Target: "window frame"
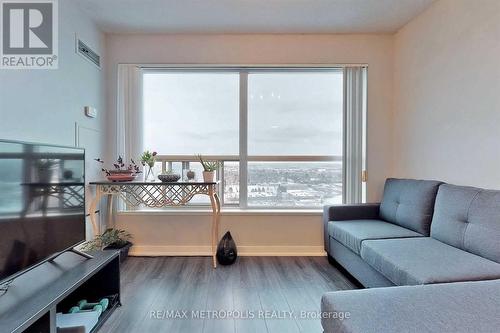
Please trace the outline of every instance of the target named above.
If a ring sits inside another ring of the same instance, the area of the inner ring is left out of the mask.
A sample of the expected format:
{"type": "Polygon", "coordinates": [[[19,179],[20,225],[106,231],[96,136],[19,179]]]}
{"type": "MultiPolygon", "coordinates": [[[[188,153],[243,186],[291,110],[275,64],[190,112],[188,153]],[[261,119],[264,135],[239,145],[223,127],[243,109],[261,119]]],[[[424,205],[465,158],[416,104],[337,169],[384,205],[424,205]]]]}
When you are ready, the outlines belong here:
{"type": "MultiPolygon", "coordinates": [[[[248,155],[248,75],[255,73],[297,72],[301,73],[312,72],[329,72],[342,73],[345,67],[352,66],[347,65],[281,66],[218,66],[214,65],[206,66],[187,66],[183,65],[173,66],[161,65],[155,66],[142,66],[142,78],[145,74],[158,73],[239,73],[239,155],[204,155],[205,158],[222,162],[217,174],[217,179],[220,183],[219,192],[222,206],[225,207],[254,210],[288,210],[321,209],[317,206],[248,206],[248,162],[342,162],[342,203],[345,203],[345,197],[346,185],[345,176],[346,158],[344,150],[341,156],[331,155],[282,155],[278,156],[262,155],[248,155]],[[239,204],[227,204],[224,199],[224,162],[239,162],[239,204]]],[[[190,155],[165,155],[157,154],[157,161],[162,164],[162,172],[166,171],[168,163],[177,162],[198,162],[196,156],[190,155]]],[[[343,117],[342,124],[342,142],[346,141],[345,120],[345,99],[342,108],[343,117]]],[[[208,207],[208,204],[193,204],[194,207],[208,207]]],[[[368,65],[352,65],[366,68],[368,65]]]]}

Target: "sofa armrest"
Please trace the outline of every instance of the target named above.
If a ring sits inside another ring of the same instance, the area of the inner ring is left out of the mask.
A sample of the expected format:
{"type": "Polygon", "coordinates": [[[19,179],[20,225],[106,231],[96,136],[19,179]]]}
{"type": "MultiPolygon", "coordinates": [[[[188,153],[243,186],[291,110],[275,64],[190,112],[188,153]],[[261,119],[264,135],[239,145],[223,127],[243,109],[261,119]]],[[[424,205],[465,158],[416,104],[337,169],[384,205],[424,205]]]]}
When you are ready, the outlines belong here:
{"type": "Polygon", "coordinates": [[[379,215],[380,203],[370,203],[366,204],[358,204],[340,205],[336,205],[324,206],[323,218],[324,232],[324,247],[327,253],[330,253],[329,245],[328,224],[331,221],[355,220],[364,219],[379,219],[379,215]]]}
{"type": "Polygon", "coordinates": [[[379,213],[380,203],[368,203],[366,204],[338,205],[326,206],[324,208],[324,220],[329,221],[358,220],[359,219],[379,219],[379,213]]]}

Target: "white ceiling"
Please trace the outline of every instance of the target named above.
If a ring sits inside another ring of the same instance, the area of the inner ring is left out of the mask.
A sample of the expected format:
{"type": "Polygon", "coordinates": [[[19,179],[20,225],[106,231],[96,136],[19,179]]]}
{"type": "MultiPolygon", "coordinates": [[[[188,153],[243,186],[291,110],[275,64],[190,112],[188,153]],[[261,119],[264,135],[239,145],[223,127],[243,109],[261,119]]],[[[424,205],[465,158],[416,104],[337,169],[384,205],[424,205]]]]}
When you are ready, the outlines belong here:
{"type": "Polygon", "coordinates": [[[103,31],[111,33],[390,33],[395,32],[430,5],[435,0],[76,0],[80,6],[98,25],[103,31]]]}

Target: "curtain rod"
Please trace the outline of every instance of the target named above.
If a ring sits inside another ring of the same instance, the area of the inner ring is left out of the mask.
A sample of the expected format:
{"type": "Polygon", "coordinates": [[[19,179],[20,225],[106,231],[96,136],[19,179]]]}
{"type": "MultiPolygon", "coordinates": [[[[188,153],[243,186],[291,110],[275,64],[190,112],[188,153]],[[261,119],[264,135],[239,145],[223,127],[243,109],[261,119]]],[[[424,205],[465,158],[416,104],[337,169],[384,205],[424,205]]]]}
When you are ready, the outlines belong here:
{"type": "Polygon", "coordinates": [[[279,68],[314,69],[344,68],[353,67],[362,67],[367,68],[369,64],[330,64],[130,64],[135,65],[143,69],[162,69],[166,68],[175,69],[213,69],[217,68],[224,69],[281,69],[279,68]]]}

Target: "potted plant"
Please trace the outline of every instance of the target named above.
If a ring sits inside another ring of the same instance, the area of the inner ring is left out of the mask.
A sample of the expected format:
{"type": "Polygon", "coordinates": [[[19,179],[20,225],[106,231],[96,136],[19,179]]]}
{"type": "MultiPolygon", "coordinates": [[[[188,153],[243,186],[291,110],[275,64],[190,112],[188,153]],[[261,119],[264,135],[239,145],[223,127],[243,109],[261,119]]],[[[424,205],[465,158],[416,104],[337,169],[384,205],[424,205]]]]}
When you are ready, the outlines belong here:
{"type": "MultiPolygon", "coordinates": [[[[120,155],[114,164],[113,162],[114,169],[107,169],[103,167],[101,169],[106,175],[107,179],[111,181],[129,181],[134,180],[137,174],[141,173],[140,168],[132,158],[127,166],[124,162],[123,159],[120,155]]],[[[94,160],[103,165],[104,165],[104,161],[99,158],[97,158],[94,160]]]]}
{"type": "Polygon", "coordinates": [[[215,171],[219,168],[219,162],[217,161],[208,161],[204,160],[200,154],[197,154],[198,158],[203,167],[204,171],[203,172],[203,178],[205,182],[214,182],[215,171]]]}
{"type": "Polygon", "coordinates": [[[123,262],[128,256],[129,251],[131,246],[134,245],[130,241],[132,238],[131,234],[124,230],[116,229],[112,228],[108,228],[103,234],[97,236],[92,240],[87,242],[82,246],[82,250],[85,251],[110,250],[120,250],[120,261],[123,262]]]}
{"type": "Polygon", "coordinates": [[[147,170],[145,174],[145,181],[150,181],[154,182],[156,180],[155,177],[153,169],[156,162],[156,158],[157,152],[150,152],[149,150],[145,150],[147,151],[144,151],[141,157],[141,162],[143,166],[147,168],[147,170]]]}

